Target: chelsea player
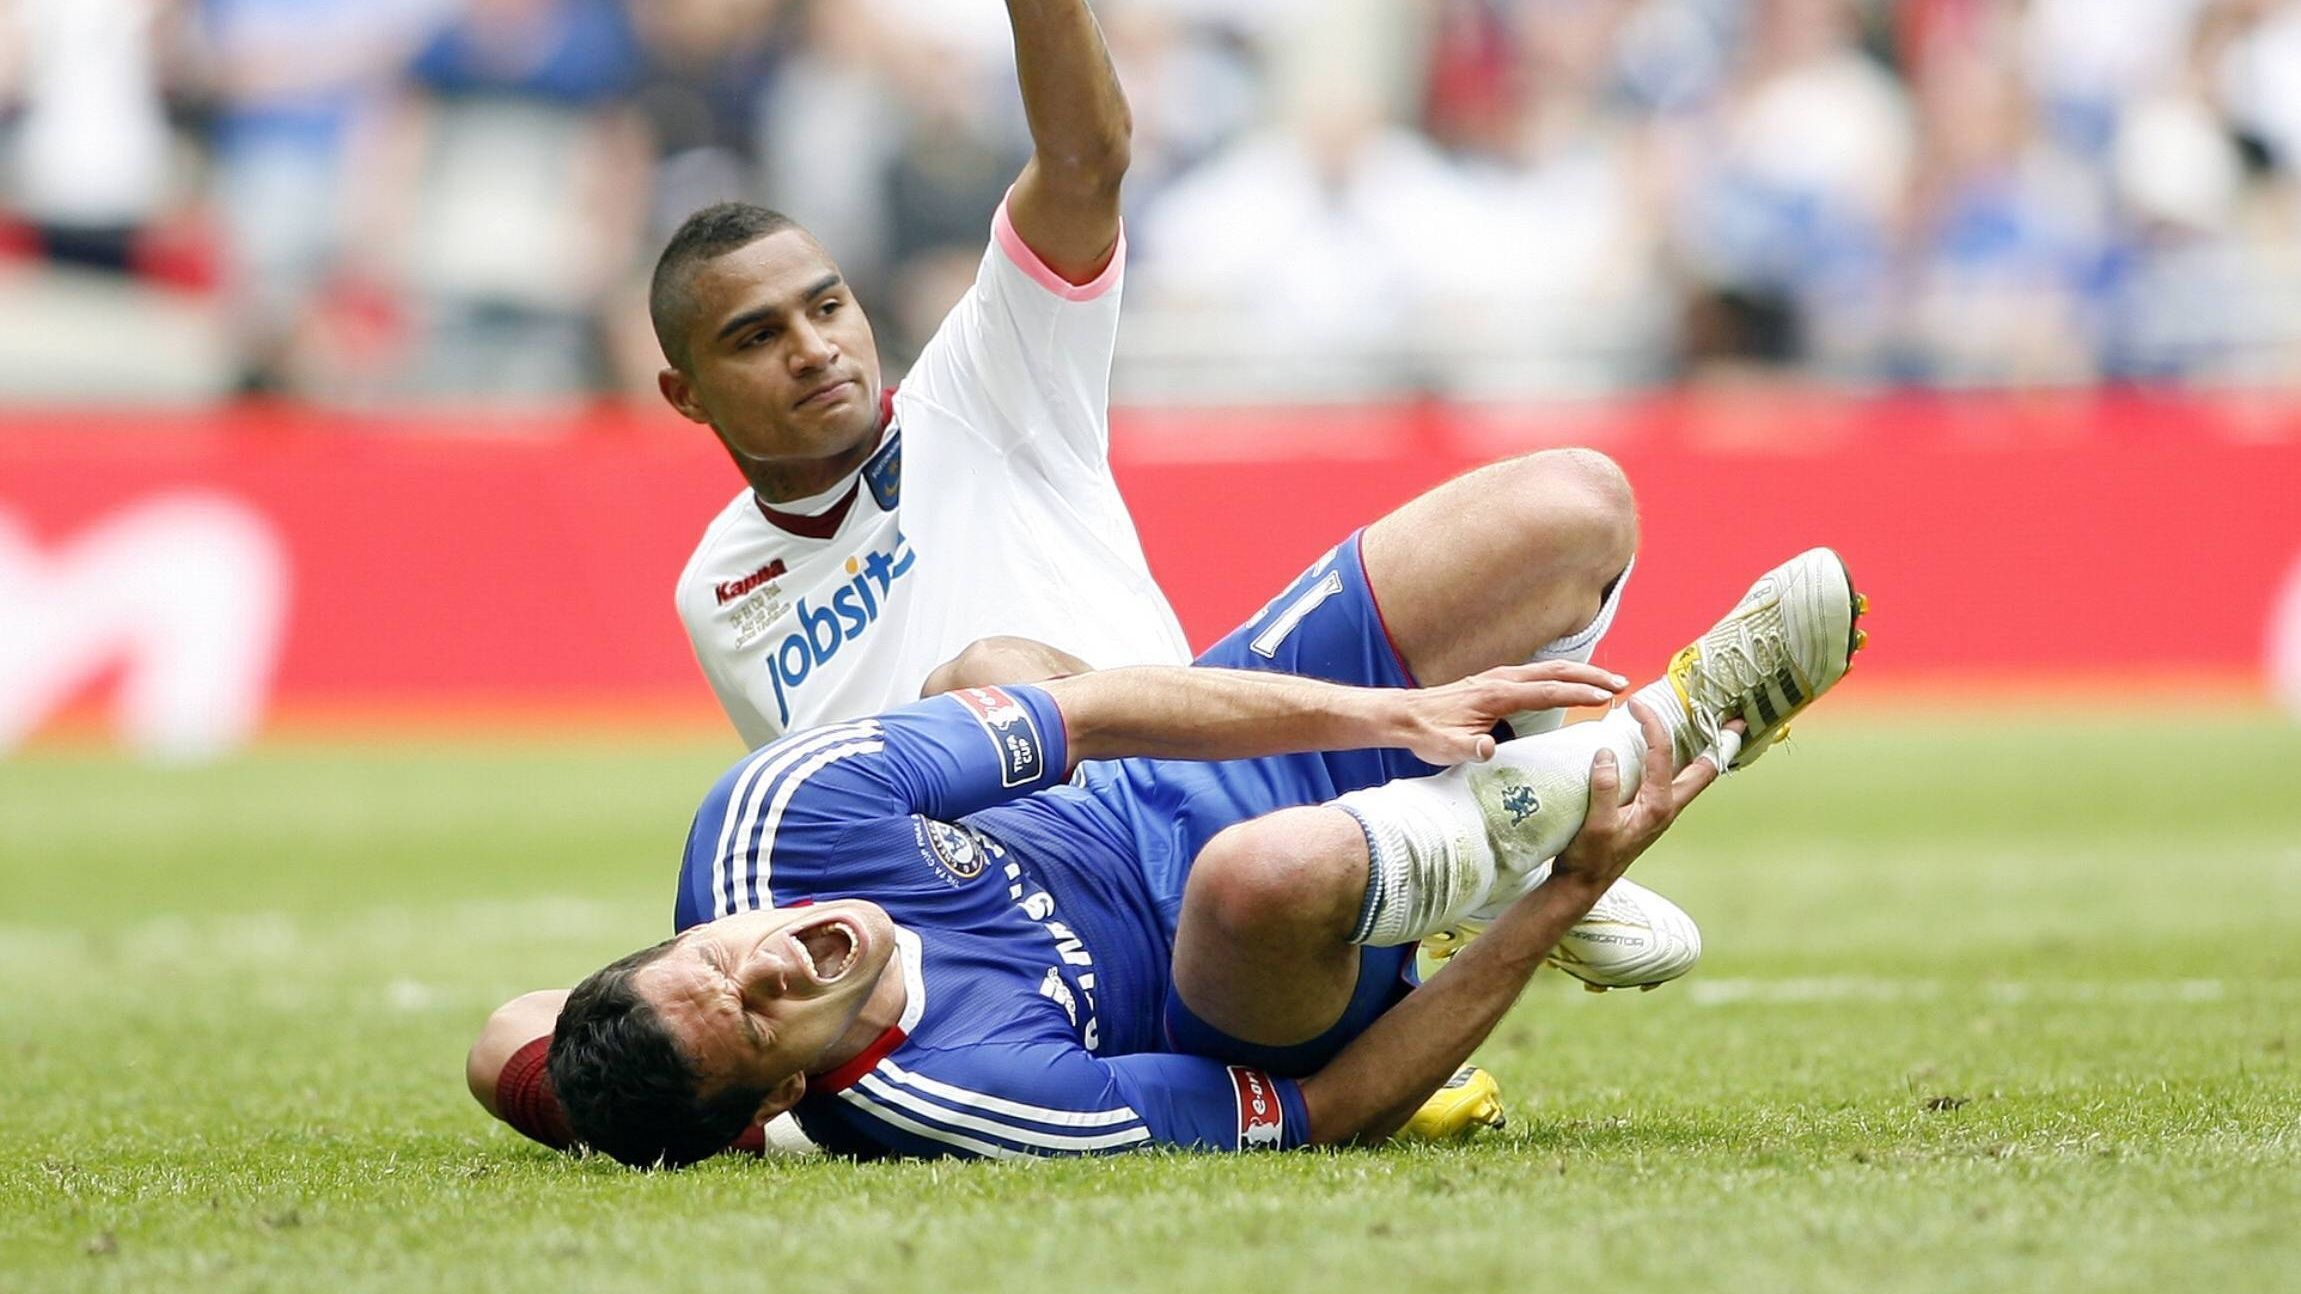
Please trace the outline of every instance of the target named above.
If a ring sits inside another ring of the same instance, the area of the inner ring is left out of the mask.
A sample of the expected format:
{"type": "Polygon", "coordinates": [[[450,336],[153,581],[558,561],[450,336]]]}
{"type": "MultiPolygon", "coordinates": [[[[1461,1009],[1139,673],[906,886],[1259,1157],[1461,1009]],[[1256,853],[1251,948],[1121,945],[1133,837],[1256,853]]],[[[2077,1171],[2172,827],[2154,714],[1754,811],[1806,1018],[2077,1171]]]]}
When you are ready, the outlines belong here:
{"type": "Polygon", "coordinates": [[[681,871],[676,938],[598,971],[569,998],[550,1050],[550,1073],[578,1139],[631,1164],[681,1164],[718,1151],[748,1126],[788,1110],[819,1145],[856,1156],[1089,1154],[1149,1145],[1277,1148],[1378,1137],[1398,1127],[1484,1037],[1540,964],[1596,906],[1613,903],[1630,946],[1581,948],[1585,977],[1630,985],[1682,973],[1692,956],[1666,902],[1618,878],[1720,770],[1752,760],[1848,668],[1862,605],[1835,553],[1817,548],[1773,570],[1627,707],[1596,721],[1495,745],[1494,726],[1507,716],[1610,701],[1626,680],[1569,660],[1511,664],[1610,607],[1633,532],[1618,471],[1594,454],[1517,459],[1449,483],[1343,543],[1191,669],[1147,667],[951,693],[876,718],[807,732],[757,751],[721,778],[696,818],[681,871]],[[1419,988],[1409,975],[1417,941],[1477,924],[1485,931],[1419,988]]]}

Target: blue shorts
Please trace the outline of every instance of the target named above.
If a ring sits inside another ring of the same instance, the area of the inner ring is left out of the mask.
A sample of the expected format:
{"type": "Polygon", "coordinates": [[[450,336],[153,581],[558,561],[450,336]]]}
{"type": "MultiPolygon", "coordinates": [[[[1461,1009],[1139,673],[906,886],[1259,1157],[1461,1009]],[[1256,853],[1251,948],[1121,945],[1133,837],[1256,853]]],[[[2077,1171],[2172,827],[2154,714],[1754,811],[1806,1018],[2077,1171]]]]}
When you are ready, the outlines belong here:
{"type": "MultiPolygon", "coordinates": [[[[1316,1040],[1284,1048],[1261,1047],[1222,1034],[1186,1010],[1171,983],[1171,951],[1188,871],[1206,842],[1230,826],[1283,808],[1324,803],[1344,792],[1439,771],[1401,750],[1352,750],[1211,763],[1127,759],[1083,766],[1073,784],[969,820],[1025,855],[1103,963],[1105,1020],[1117,1048],[1189,1052],[1293,1076],[1315,1071],[1412,987],[1413,948],[1362,948],[1358,986],[1341,1020],[1316,1040]]],[[[1390,639],[1360,560],[1360,532],[1324,555],[1260,612],[1197,658],[1198,665],[1299,674],[1365,687],[1403,688],[1416,685],[1390,639]]]]}

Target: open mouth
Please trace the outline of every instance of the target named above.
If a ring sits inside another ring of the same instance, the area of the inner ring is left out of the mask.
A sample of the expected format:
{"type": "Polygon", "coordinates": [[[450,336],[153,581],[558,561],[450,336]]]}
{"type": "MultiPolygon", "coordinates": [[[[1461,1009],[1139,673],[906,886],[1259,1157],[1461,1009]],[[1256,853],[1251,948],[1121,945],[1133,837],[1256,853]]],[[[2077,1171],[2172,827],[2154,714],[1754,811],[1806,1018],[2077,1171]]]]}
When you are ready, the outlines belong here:
{"type": "Polygon", "coordinates": [[[804,964],[809,974],[821,985],[836,982],[855,966],[860,958],[862,939],[860,931],[843,919],[833,918],[788,932],[803,954],[804,964]]]}

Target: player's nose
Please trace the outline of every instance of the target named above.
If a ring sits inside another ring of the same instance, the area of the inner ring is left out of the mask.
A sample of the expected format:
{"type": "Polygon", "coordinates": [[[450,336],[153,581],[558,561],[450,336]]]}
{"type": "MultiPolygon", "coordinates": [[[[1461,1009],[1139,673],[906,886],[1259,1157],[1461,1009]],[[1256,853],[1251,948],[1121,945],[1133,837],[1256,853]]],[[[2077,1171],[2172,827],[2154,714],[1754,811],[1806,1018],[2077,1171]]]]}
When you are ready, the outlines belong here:
{"type": "Polygon", "coordinates": [[[737,976],[747,993],[763,996],[781,996],[785,994],[797,969],[786,940],[771,937],[754,947],[746,957],[737,976]]]}
{"type": "Polygon", "coordinates": [[[802,373],[818,371],[829,366],[839,358],[840,352],[837,343],[823,330],[810,320],[795,326],[791,335],[792,345],[789,351],[794,369],[802,373]]]}

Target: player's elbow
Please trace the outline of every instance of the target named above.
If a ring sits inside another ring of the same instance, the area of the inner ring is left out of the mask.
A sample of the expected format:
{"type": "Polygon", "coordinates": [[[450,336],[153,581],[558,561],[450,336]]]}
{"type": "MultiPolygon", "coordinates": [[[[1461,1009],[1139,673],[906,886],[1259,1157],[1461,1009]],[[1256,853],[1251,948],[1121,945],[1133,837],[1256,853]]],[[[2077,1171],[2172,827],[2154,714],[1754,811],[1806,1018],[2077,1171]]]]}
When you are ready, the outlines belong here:
{"type": "Polygon", "coordinates": [[[511,1000],[492,1012],[466,1056],[466,1083],[474,1099],[493,1116],[502,1117],[498,1104],[499,1083],[505,1066],[520,1048],[550,1033],[568,993],[564,990],[539,990],[511,1000]]]}
{"type": "Polygon", "coordinates": [[[1131,166],[1131,115],[1122,101],[1115,119],[1109,128],[1097,138],[1096,145],[1083,160],[1086,173],[1107,187],[1115,189],[1124,178],[1131,166]]]}
{"type": "Polygon", "coordinates": [[[465,1071],[467,1088],[474,1100],[491,1115],[500,1118],[497,1094],[503,1069],[513,1050],[503,1050],[490,1043],[487,1029],[483,1028],[481,1037],[467,1052],[465,1071]]]}
{"type": "Polygon", "coordinates": [[[1388,1139],[1405,1122],[1406,1114],[1378,1109],[1331,1068],[1300,1080],[1300,1090],[1304,1105],[1307,1129],[1305,1144],[1315,1146],[1377,1145],[1388,1139]]]}
{"type": "Polygon", "coordinates": [[[1131,166],[1131,116],[1122,103],[1114,117],[1093,131],[1053,149],[1040,148],[1037,159],[1041,176],[1048,182],[1083,198],[1115,195],[1131,166]]]}

